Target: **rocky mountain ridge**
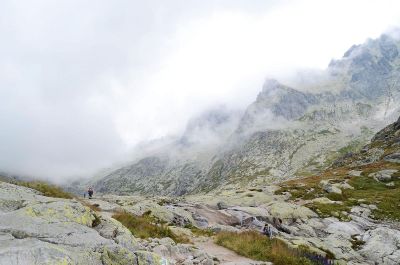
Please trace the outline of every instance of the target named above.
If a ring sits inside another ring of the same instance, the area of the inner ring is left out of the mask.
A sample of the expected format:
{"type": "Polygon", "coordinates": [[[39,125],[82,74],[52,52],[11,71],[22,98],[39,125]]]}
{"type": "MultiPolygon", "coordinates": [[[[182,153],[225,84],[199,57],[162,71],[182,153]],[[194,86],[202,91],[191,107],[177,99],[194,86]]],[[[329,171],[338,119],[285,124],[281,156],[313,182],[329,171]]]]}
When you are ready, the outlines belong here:
{"type": "Polygon", "coordinates": [[[400,91],[397,83],[400,77],[399,40],[389,35],[383,35],[375,40],[369,40],[364,44],[350,48],[341,60],[332,61],[324,74],[328,76],[320,83],[304,84],[298,89],[282,84],[275,80],[267,80],[255,102],[250,105],[234,127],[227,121],[236,119],[231,117],[229,113],[215,114],[220,119],[199,119],[191,124],[191,128],[208,128],[203,131],[197,129],[196,139],[206,138],[209,128],[225,128],[217,131],[217,140],[210,145],[195,145],[196,141],[191,141],[189,136],[185,134],[180,140],[160,151],[138,160],[86,185],[94,185],[97,191],[105,193],[126,194],[150,194],[181,195],[209,191],[225,185],[242,186],[274,183],[319,172],[331,164],[337,157],[366,143],[374,133],[396,118],[399,112],[399,107],[396,103],[400,97],[400,91]]]}

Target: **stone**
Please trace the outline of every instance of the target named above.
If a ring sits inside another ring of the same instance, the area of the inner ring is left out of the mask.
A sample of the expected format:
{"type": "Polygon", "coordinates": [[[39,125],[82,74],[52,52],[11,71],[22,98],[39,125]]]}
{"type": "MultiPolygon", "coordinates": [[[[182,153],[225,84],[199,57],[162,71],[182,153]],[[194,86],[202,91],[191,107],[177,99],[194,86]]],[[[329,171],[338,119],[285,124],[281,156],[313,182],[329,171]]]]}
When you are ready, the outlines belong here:
{"type": "Polygon", "coordinates": [[[120,205],[103,200],[99,198],[100,199],[95,199],[85,200],[90,204],[95,205],[101,209],[101,211],[112,212],[121,211],[122,209],[122,207],[120,205]]]}
{"type": "Polygon", "coordinates": [[[363,171],[356,170],[352,170],[348,172],[348,175],[357,177],[361,176],[362,172],[363,171]]]}
{"type": "Polygon", "coordinates": [[[225,225],[215,224],[211,226],[210,225],[209,229],[214,232],[226,231],[229,232],[239,232],[240,230],[234,227],[225,225]]]}
{"type": "Polygon", "coordinates": [[[187,228],[178,227],[172,226],[170,226],[170,229],[175,235],[180,236],[189,237],[187,238],[193,237],[193,234],[191,230],[187,228]]]}
{"type": "Polygon", "coordinates": [[[356,223],[352,222],[345,222],[335,221],[328,225],[328,228],[327,226],[326,231],[332,234],[339,234],[344,235],[344,236],[349,238],[353,235],[361,234],[363,231],[356,223]]]}
{"type": "Polygon", "coordinates": [[[365,243],[359,252],[369,260],[374,262],[377,264],[398,265],[400,254],[400,231],[385,227],[380,227],[366,232],[360,237],[365,243]]]}
{"type": "Polygon", "coordinates": [[[320,185],[324,191],[325,191],[329,193],[343,194],[342,193],[342,192],[340,188],[332,184],[327,180],[322,180],[321,182],[320,180],[320,185]]]}
{"type": "Polygon", "coordinates": [[[325,204],[329,204],[342,203],[340,202],[333,201],[325,197],[318,197],[320,198],[316,198],[312,200],[312,202],[317,203],[325,204]]]}
{"type": "Polygon", "coordinates": [[[147,212],[150,212],[151,215],[159,219],[159,220],[167,222],[167,223],[179,226],[190,225],[195,225],[196,223],[192,216],[190,212],[186,211],[180,207],[175,206],[171,205],[160,205],[152,201],[148,200],[143,200],[131,206],[125,206],[124,209],[136,215],[142,215],[147,212]]]}
{"type": "Polygon", "coordinates": [[[340,189],[354,189],[354,187],[353,187],[349,184],[346,182],[342,183],[334,184],[334,186],[338,187],[340,189]]]}
{"type": "Polygon", "coordinates": [[[135,252],[136,257],[137,255],[138,265],[146,265],[163,264],[167,264],[167,262],[165,258],[161,258],[158,254],[154,253],[147,252],[143,251],[137,251],[139,252],[135,252]]]}
{"type": "Polygon", "coordinates": [[[384,184],[388,187],[395,187],[395,183],[393,181],[391,182],[384,184]]]}
{"type": "Polygon", "coordinates": [[[159,239],[159,243],[163,245],[169,245],[173,246],[177,244],[170,238],[168,237],[165,238],[163,238],[159,239]]]}
{"type": "Polygon", "coordinates": [[[395,153],[388,155],[384,157],[384,160],[389,162],[396,163],[400,163],[400,153],[395,153]]]}
{"type": "Polygon", "coordinates": [[[219,202],[218,201],[217,206],[219,210],[227,209],[229,206],[224,202],[219,202]]]}
{"type": "Polygon", "coordinates": [[[399,170],[391,169],[385,169],[387,170],[383,170],[369,174],[369,176],[374,178],[377,181],[383,182],[387,182],[391,180],[392,179],[392,175],[398,171],[399,170]]]}
{"type": "Polygon", "coordinates": [[[308,219],[312,217],[317,217],[318,215],[310,209],[303,206],[297,205],[292,203],[284,202],[272,202],[271,204],[267,205],[267,209],[269,210],[271,216],[285,220],[302,219],[308,219]]]}

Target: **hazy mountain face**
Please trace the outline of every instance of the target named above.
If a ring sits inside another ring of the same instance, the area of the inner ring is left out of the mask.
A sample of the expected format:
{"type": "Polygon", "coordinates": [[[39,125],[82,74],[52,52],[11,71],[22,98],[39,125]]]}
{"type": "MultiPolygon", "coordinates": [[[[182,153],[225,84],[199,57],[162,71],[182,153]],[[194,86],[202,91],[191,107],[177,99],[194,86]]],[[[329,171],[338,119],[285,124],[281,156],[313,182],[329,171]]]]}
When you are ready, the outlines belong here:
{"type": "Polygon", "coordinates": [[[366,143],[376,131],[395,119],[399,113],[398,99],[400,90],[398,85],[400,60],[398,52],[400,43],[397,38],[383,34],[379,39],[369,40],[364,44],[352,47],[346,52],[341,60],[331,62],[326,72],[320,74],[320,82],[308,82],[306,78],[301,84],[301,89],[283,84],[275,80],[267,80],[257,98],[242,115],[222,109],[213,110],[189,122],[184,135],[177,141],[162,150],[115,171],[94,183],[97,189],[103,192],[124,193],[167,194],[180,195],[193,192],[207,191],[228,185],[234,186],[276,182],[289,178],[315,173],[326,167],[339,156],[366,143]]]}

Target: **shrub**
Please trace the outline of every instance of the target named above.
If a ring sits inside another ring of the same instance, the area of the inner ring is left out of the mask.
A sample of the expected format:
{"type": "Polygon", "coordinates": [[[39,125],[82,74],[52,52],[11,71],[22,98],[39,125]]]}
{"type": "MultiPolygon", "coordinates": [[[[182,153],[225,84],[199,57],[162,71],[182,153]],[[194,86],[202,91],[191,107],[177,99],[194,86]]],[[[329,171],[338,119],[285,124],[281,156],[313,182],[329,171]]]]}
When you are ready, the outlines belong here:
{"type": "Polygon", "coordinates": [[[98,226],[101,222],[101,220],[99,216],[95,213],[93,214],[95,218],[92,223],[92,227],[94,227],[98,226]]]}
{"type": "Polygon", "coordinates": [[[120,222],[131,231],[134,236],[144,239],[149,238],[162,238],[169,237],[177,243],[188,243],[191,241],[187,237],[175,235],[166,224],[160,224],[156,223],[156,220],[149,215],[138,216],[125,212],[120,212],[113,215],[112,217],[120,222]]]}
{"type": "Polygon", "coordinates": [[[66,192],[62,189],[61,188],[54,185],[43,182],[38,181],[34,181],[32,182],[20,182],[14,183],[17,185],[24,186],[38,191],[42,193],[44,196],[51,197],[59,198],[72,199],[73,197],[70,193],[66,192]]]}
{"type": "Polygon", "coordinates": [[[216,235],[216,243],[234,251],[240,255],[256,260],[273,262],[276,265],[310,265],[315,264],[302,254],[311,254],[305,250],[307,249],[298,250],[290,248],[281,240],[277,239],[271,239],[254,231],[247,231],[242,233],[228,232],[221,232],[216,235]]]}

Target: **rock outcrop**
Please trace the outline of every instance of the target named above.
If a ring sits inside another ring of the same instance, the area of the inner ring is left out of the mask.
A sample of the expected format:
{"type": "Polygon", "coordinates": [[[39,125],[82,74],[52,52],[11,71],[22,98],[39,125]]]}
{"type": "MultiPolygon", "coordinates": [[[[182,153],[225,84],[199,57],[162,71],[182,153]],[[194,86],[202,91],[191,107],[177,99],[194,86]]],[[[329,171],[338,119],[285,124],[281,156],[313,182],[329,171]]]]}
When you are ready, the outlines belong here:
{"type": "Polygon", "coordinates": [[[195,264],[214,265],[213,258],[191,245],[177,244],[170,239],[155,239],[151,241],[135,238],[127,228],[117,221],[110,217],[112,212],[116,209],[123,209],[119,205],[101,200],[97,200],[104,208],[108,207],[109,212],[96,213],[76,199],[65,199],[46,197],[34,190],[0,181],[0,264],[15,265],[26,265],[61,264],[78,265],[89,264],[110,265],[123,264],[130,265],[135,264],[139,265],[174,264],[178,262],[198,262],[195,264]]]}
{"type": "MultiPolygon", "coordinates": [[[[95,225],[96,216],[91,210],[75,200],[52,198],[43,196],[38,192],[27,188],[0,182],[0,264],[106,264],[149,264],[139,262],[138,257],[135,252],[141,248],[140,244],[127,230],[119,224],[108,220],[103,220],[102,226],[108,226],[107,230],[114,230],[114,235],[105,236],[97,231],[95,225]]],[[[153,253],[147,252],[142,254],[148,259],[153,259],[155,265],[161,258],[153,253]]],[[[102,233],[107,233],[104,229],[102,233]]]]}

